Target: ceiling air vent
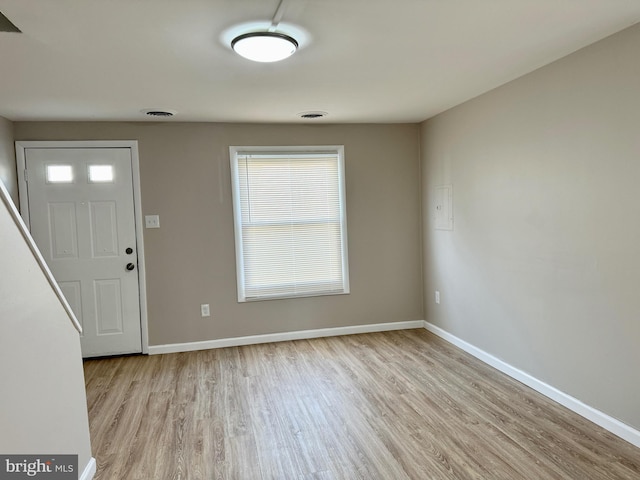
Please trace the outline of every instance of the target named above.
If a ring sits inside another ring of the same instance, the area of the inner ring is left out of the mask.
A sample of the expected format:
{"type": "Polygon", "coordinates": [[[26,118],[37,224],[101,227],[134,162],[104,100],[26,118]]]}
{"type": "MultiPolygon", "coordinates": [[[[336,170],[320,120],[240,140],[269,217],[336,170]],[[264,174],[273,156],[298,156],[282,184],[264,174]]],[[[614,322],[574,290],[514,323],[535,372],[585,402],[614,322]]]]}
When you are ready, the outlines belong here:
{"type": "Polygon", "coordinates": [[[22,33],[5,15],[0,12],[0,32],[5,32],[22,33]]]}
{"type": "Polygon", "coordinates": [[[328,115],[328,113],[327,112],[319,111],[310,111],[308,112],[303,112],[298,114],[299,117],[305,119],[315,119],[324,117],[328,115]]]}
{"type": "Polygon", "coordinates": [[[155,117],[166,118],[174,116],[174,115],[178,112],[170,110],[152,109],[146,109],[141,112],[149,116],[155,117]]]}

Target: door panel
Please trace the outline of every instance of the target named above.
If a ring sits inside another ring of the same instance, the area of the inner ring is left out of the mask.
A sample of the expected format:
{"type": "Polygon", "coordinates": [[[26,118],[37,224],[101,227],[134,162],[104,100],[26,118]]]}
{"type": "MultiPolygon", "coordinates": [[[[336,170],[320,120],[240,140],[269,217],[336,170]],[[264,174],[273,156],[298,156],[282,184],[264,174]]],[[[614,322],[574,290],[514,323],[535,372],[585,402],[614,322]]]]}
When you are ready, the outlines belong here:
{"type": "Polygon", "coordinates": [[[85,357],[141,352],[141,330],[131,155],[130,148],[25,148],[25,156],[31,233],[84,330],[81,340],[82,350],[85,357]],[[132,271],[125,268],[130,262],[133,266],[132,271]],[[127,254],[127,248],[131,248],[133,253],[127,254]]]}
{"type": "Polygon", "coordinates": [[[77,225],[75,203],[65,202],[52,202],[48,204],[48,218],[50,234],[51,258],[55,259],[70,258],[78,258],[77,225]]]}
{"type": "Polygon", "coordinates": [[[60,288],[81,326],[84,329],[82,318],[83,318],[82,312],[81,293],[81,283],[78,281],[69,281],[67,282],[58,282],[60,288]]]}
{"type": "Polygon", "coordinates": [[[122,287],[119,279],[94,280],[95,301],[96,309],[96,322],[98,335],[119,334],[123,334],[122,305],[122,287]]]}
{"type": "Polygon", "coordinates": [[[116,212],[116,202],[110,201],[108,202],[90,202],[90,215],[92,239],[92,253],[93,257],[113,257],[118,255],[118,236],[116,212]]]}

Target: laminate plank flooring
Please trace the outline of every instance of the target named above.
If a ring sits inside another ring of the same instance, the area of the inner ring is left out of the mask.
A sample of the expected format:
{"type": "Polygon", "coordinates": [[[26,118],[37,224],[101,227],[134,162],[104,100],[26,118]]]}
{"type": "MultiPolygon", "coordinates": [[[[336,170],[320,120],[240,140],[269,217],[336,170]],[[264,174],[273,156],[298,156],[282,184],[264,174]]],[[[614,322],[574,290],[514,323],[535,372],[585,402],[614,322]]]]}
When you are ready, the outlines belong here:
{"type": "Polygon", "coordinates": [[[452,479],[576,479],[585,480],[640,479],[640,450],[422,329],[295,341],[174,354],[89,360],[84,363],[93,453],[98,465],[96,480],[305,480],[354,479],[379,480],[452,479]]]}

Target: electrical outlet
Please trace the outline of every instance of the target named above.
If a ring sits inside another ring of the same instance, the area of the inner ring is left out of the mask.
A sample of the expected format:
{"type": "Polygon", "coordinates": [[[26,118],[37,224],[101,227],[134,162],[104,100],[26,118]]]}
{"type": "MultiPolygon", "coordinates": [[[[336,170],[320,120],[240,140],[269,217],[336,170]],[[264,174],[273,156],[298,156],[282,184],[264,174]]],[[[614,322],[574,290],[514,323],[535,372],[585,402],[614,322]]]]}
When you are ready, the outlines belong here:
{"type": "Polygon", "coordinates": [[[201,317],[209,317],[210,315],[210,308],[209,304],[201,304],[201,317]]]}
{"type": "Polygon", "coordinates": [[[440,293],[437,289],[435,292],[435,302],[436,304],[440,304],[440,293]]]}

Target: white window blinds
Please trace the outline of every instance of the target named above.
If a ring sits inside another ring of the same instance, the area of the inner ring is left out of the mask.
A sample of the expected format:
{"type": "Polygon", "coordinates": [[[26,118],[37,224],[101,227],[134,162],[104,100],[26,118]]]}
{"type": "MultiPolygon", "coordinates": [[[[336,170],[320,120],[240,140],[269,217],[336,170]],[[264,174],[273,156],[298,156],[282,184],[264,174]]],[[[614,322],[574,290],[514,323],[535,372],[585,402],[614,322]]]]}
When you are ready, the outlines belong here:
{"type": "Polygon", "coordinates": [[[230,147],[235,225],[238,296],[239,302],[262,299],[349,293],[344,186],[343,147],[297,147],[293,150],[285,147],[272,148],[262,147],[230,147]]]}

